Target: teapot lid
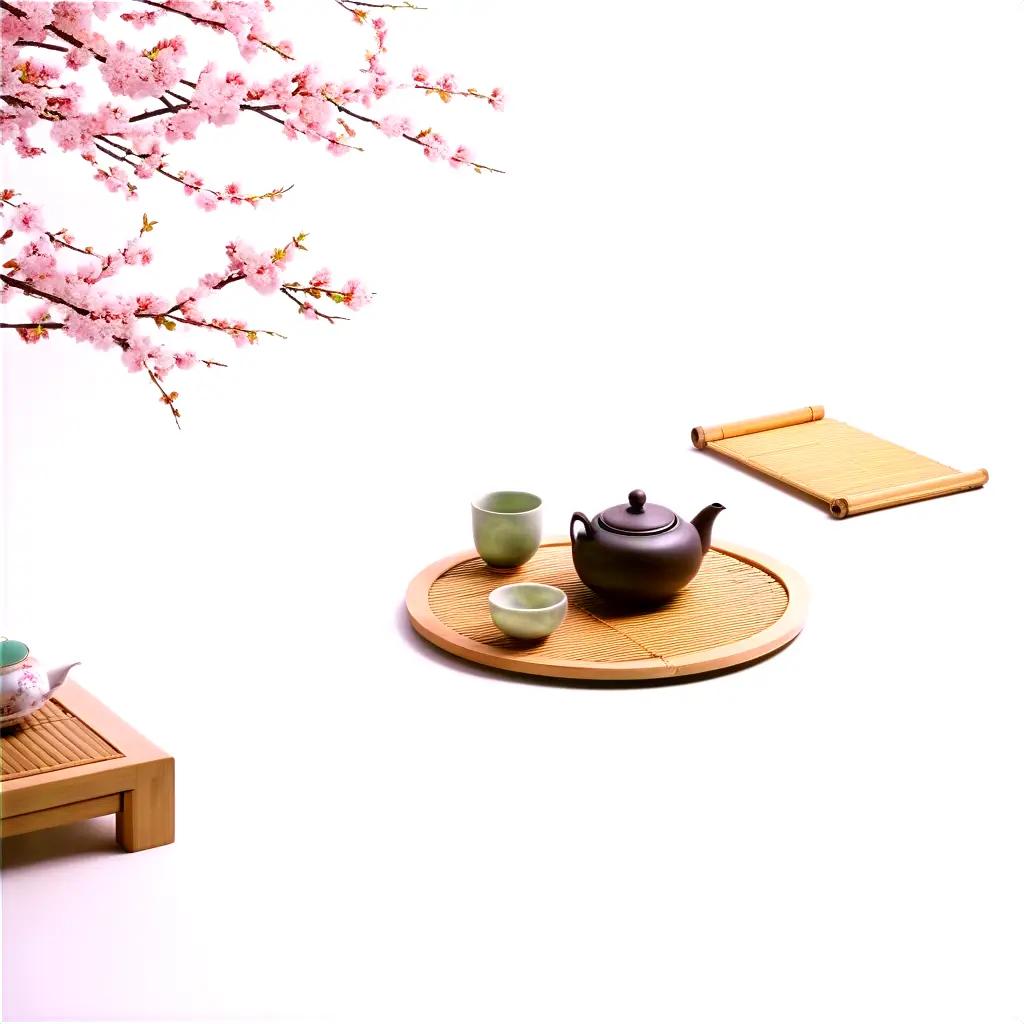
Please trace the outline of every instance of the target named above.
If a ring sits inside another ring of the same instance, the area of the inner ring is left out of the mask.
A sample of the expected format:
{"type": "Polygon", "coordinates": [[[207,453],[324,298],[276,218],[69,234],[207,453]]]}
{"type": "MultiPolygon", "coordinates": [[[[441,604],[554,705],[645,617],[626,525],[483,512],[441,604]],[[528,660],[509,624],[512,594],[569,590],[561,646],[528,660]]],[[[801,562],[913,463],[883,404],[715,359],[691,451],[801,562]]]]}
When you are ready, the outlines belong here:
{"type": "Polygon", "coordinates": [[[647,503],[644,490],[632,490],[629,495],[629,503],[612,507],[602,512],[598,518],[604,527],[614,532],[632,534],[650,534],[664,532],[676,525],[677,517],[673,511],[663,506],[647,503]]]}
{"type": "Polygon", "coordinates": [[[9,640],[0,636],[0,668],[8,668],[16,665],[23,661],[28,657],[29,649],[23,642],[9,640]]]}

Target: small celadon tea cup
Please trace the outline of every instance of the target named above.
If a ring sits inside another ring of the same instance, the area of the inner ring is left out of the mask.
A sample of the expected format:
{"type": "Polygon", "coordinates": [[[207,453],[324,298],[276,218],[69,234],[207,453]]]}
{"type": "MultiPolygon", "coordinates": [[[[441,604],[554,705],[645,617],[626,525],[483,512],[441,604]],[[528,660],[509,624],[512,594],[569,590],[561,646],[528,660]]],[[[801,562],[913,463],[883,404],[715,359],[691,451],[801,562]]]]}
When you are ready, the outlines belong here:
{"type": "Polygon", "coordinates": [[[513,568],[523,565],[534,555],[540,546],[542,525],[542,503],[539,497],[531,493],[514,491],[495,491],[487,494],[472,504],[472,516],[474,543],[479,555],[488,565],[498,568],[513,568]]]}
{"type": "Polygon", "coordinates": [[[492,621],[505,634],[516,639],[538,640],[548,636],[561,625],[567,613],[567,596],[561,589],[545,584],[524,582],[502,586],[491,592],[488,599],[492,621]]]}

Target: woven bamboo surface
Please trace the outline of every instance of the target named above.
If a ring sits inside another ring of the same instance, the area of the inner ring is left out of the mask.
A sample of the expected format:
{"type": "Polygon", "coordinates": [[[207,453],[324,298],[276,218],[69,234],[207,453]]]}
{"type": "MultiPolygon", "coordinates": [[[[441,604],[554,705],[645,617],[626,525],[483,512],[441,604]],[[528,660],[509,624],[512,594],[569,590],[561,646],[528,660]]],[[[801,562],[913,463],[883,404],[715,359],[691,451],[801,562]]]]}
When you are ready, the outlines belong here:
{"type": "Polygon", "coordinates": [[[21,778],[59,769],[95,763],[123,756],[120,752],[54,699],[23,720],[19,726],[0,735],[0,776],[5,781],[21,778]]]}
{"type": "Polygon", "coordinates": [[[452,557],[427,569],[411,585],[406,602],[416,630],[440,647],[473,661],[521,672],[559,677],[603,679],[639,679],[700,673],[753,660],[790,641],[803,624],[804,586],[795,573],[778,566],[767,568],[764,558],[721,545],[709,551],[696,578],[670,604],[643,614],[616,609],[588,590],[575,573],[567,540],[544,545],[527,565],[512,572],[492,570],[473,553],[452,557]],[[521,580],[547,583],[566,591],[569,607],[565,621],[549,638],[537,644],[505,637],[490,620],[487,596],[495,587],[521,580]]]}
{"type": "Polygon", "coordinates": [[[806,407],[788,413],[716,427],[696,427],[692,437],[696,448],[708,448],[825,502],[833,516],[838,518],[980,487],[989,479],[985,470],[965,473],[836,420],[824,417],[823,407],[806,407]]]}

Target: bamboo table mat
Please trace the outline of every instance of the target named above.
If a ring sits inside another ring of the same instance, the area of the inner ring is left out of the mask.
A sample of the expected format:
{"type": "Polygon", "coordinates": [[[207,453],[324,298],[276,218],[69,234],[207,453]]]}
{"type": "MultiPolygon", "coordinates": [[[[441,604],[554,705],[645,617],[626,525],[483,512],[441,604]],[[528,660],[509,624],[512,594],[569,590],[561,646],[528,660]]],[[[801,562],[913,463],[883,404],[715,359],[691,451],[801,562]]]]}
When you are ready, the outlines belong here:
{"type": "Polygon", "coordinates": [[[806,593],[802,579],[792,570],[762,556],[731,545],[718,544],[709,551],[697,576],[672,602],[656,610],[640,613],[616,610],[586,588],[575,572],[568,540],[546,543],[524,567],[510,571],[490,569],[473,551],[446,558],[424,570],[408,588],[407,607],[414,628],[430,642],[466,660],[517,672],[552,677],[603,680],[640,680],[705,673],[753,661],[785,645],[799,633],[805,617],[806,593]],[[566,592],[569,606],[565,621],[550,637],[539,643],[506,638],[490,620],[488,592],[505,583],[528,580],[554,585],[566,592]]]}
{"type": "Polygon", "coordinates": [[[982,487],[989,480],[987,471],[962,472],[824,415],[823,406],[808,406],[794,411],[711,427],[695,427],[690,435],[696,449],[710,449],[826,503],[833,517],[840,518],[982,487]]]}
{"type": "Polygon", "coordinates": [[[60,769],[96,763],[122,756],[120,752],[56,700],[52,699],[23,720],[21,724],[0,734],[0,777],[4,782],[60,769]]]}

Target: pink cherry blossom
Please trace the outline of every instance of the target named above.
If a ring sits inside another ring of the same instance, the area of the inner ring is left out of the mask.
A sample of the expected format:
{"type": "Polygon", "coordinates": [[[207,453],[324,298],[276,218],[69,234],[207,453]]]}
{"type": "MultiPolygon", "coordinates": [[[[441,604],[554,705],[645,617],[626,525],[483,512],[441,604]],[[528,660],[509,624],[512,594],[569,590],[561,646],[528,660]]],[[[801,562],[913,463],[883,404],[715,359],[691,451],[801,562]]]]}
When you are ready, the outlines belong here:
{"type": "Polygon", "coordinates": [[[450,149],[444,138],[436,133],[431,132],[423,139],[424,153],[429,160],[434,161],[441,159],[447,159],[450,154],[450,149]]]}
{"type": "Polygon", "coordinates": [[[66,66],[71,70],[77,70],[86,66],[92,58],[90,52],[83,47],[70,47],[65,57],[66,66]]]}
{"type": "Polygon", "coordinates": [[[138,30],[154,23],[158,16],[157,11],[148,11],[144,12],[138,12],[122,13],[120,16],[121,20],[130,23],[138,30]]]}
{"type": "Polygon", "coordinates": [[[374,98],[379,100],[391,90],[392,84],[391,80],[384,75],[379,73],[373,73],[369,79],[369,86],[374,98]]]}
{"type": "Polygon", "coordinates": [[[379,120],[378,125],[381,132],[388,137],[398,137],[410,132],[412,128],[412,123],[410,118],[397,115],[386,115],[379,120]]]}
{"type": "Polygon", "coordinates": [[[133,266],[138,265],[149,265],[152,260],[152,251],[146,247],[138,240],[134,240],[125,247],[123,254],[123,260],[125,265],[133,266]]]}
{"type": "Polygon", "coordinates": [[[450,166],[457,168],[462,165],[472,163],[472,152],[466,147],[460,144],[449,159],[450,166]]]}
{"type": "Polygon", "coordinates": [[[357,279],[350,279],[341,290],[343,297],[343,302],[355,312],[367,304],[370,300],[370,295],[365,289],[362,283],[357,279]]]}
{"type": "Polygon", "coordinates": [[[148,340],[144,339],[138,339],[138,344],[132,346],[128,348],[123,352],[122,359],[123,364],[128,368],[129,372],[140,372],[145,366],[145,362],[149,354],[148,344],[148,340]]]}
{"type": "Polygon", "coordinates": [[[328,142],[328,153],[335,156],[340,156],[350,151],[351,148],[340,134],[334,133],[326,137],[328,142]]]}
{"type": "Polygon", "coordinates": [[[196,199],[197,205],[203,210],[209,212],[217,208],[218,202],[217,198],[211,193],[206,190],[197,194],[196,199]]]}
{"type": "Polygon", "coordinates": [[[28,203],[22,203],[20,207],[17,211],[13,219],[13,226],[18,230],[25,232],[38,231],[42,229],[41,211],[39,207],[28,203]]]}

